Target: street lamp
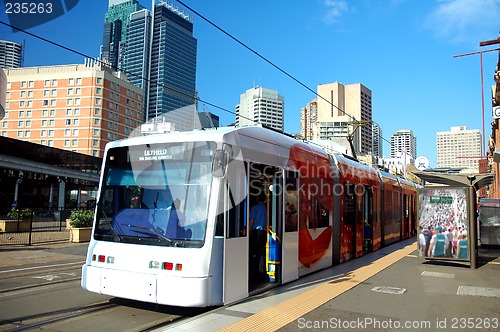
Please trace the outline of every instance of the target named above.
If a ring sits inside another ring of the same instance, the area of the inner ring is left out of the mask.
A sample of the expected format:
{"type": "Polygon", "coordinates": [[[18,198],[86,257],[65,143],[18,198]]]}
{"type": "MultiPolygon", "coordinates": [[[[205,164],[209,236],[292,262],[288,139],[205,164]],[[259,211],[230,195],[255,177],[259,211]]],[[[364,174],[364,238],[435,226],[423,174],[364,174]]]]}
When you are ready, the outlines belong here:
{"type": "MultiPolygon", "coordinates": [[[[484,158],[486,155],[486,148],[485,125],[484,102],[484,88],[483,67],[482,54],[485,53],[500,50],[500,48],[496,48],[494,49],[490,49],[482,51],[461,54],[453,56],[454,59],[460,57],[473,55],[478,54],[480,55],[480,73],[481,85],[482,107],[482,141],[481,147],[482,151],[481,154],[481,158],[484,158]]],[[[499,39],[480,42],[480,46],[483,46],[496,44],[500,44],[500,36],[499,39]]]]}

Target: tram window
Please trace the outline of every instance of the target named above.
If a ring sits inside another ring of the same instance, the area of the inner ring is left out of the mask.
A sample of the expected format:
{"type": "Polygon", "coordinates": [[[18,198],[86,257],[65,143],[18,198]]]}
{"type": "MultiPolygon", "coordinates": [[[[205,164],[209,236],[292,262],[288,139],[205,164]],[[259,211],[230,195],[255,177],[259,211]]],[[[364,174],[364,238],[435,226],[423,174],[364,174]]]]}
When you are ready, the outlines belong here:
{"type": "Polygon", "coordinates": [[[296,172],[287,171],[286,175],[285,186],[285,232],[292,232],[297,231],[298,219],[298,190],[297,192],[298,184],[298,177],[296,172]]]}
{"type": "Polygon", "coordinates": [[[234,164],[228,167],[227,174],[227,204],[226,235],[227,238],[242,237],[246,236],[247,220],[247,199],[246,195],[247,187],[246,162],[242,168],[234,166],[234,164]]]}
{"type": "Polygon", "coordinates": [[[355,224],[355,219],[356,214],[355,207],[355,196],[354,185],[349,183],[347,183],[344,187],[344,223],[347,224],[351,224],[351,225],[355,224]]]}

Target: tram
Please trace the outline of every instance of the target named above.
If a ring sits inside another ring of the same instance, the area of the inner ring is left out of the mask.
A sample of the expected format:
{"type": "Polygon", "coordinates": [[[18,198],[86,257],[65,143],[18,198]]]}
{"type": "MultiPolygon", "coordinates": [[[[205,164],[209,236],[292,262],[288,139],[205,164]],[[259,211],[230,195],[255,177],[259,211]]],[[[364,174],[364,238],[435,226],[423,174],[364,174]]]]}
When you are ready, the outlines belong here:
{"type": "Polygon", "coordinates": [[[415,184],[362,164],[345,155],[328,153],[321,147],[260,126],[228,127],[136,137],[108,143],[105,150],[92,235],[82,273],[81,286],[89,291],[112,296],[167,305],[204,307],[231,303],[274,286],[295,280],[307,274],[353,259],[414,234],[417,188],[415,184]],[[259,196],[264,198],[267,226],[265,244],[257,248],[250,225],[251,210],[259,196]]]}

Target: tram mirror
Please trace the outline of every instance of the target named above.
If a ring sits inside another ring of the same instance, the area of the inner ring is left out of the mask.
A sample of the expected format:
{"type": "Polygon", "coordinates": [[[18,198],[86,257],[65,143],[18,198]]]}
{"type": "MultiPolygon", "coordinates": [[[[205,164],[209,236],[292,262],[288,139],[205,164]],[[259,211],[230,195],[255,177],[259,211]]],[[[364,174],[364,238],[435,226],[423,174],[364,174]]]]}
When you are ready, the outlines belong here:
{"type": "Polygon", "coordinates": [[[212,162],[212,170],[211,172],[214,177],[221,178],[225,176],[225,174],[229,160],[229,155],[227,151],[220,149],[214,151],[214,154],[212,162]]]}

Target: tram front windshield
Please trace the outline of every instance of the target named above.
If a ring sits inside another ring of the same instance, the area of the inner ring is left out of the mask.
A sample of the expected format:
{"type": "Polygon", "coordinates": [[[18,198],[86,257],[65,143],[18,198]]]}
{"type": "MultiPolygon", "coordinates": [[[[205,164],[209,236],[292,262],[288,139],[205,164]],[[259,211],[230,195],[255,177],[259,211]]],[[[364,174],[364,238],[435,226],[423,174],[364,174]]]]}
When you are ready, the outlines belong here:
{"type": "Polygon", "coordinates": [[[213,142],[183,142],[176,143],[150,144],[112,148],[107,153],[97,212],[94,235],[95,240],[150,245],[184,247],[202,247],[205,239],[208,211],[212,181],[211,170],[212,156],[217,144],[213,142]]]}

